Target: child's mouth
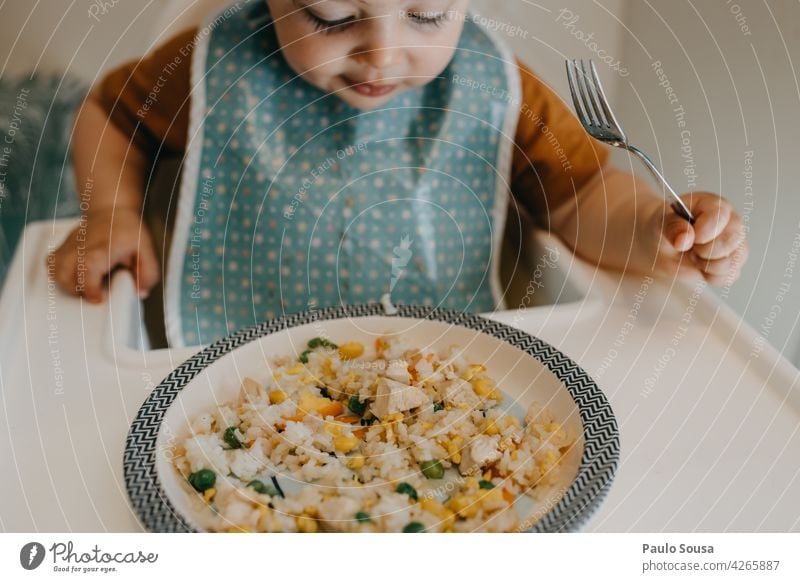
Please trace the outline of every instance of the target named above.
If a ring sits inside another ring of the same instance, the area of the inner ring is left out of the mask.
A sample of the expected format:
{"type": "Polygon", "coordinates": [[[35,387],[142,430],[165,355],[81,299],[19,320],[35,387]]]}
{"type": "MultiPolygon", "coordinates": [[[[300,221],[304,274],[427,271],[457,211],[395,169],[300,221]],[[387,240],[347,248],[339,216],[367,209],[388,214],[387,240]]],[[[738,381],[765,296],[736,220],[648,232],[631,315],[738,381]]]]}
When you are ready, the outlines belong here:
{"type": "Polygon", "coordinates": [[[379,97],[384,96],[392,92],[396,88],[396,84],[387,84],[368,82],[361,82],[355,81],[343,75],[343,79],[350,89],[361,95],[369,97],[379,97]]]}

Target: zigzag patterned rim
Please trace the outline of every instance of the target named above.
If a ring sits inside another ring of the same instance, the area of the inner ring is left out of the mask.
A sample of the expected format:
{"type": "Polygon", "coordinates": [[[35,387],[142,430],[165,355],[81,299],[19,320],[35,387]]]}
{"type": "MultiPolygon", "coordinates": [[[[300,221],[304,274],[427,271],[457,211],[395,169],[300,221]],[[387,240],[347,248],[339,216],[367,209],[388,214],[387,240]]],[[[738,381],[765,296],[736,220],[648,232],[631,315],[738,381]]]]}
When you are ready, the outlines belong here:
{"type": "MultiPolygon", "coordinates": [[[[531,532],[566,532],[578,530],[602,502],[612,482],[619,458],[619,437],[617,423],[609,402],[594,381],[573,361],[548,343],[510,326],[472,314],[438,308],[417,306],[398,306],[397,316],[445,322],[488,334],[509,343],[540,361],[563,382],[578,407],[583,425],[585,446],[578,475],[557,504],[537,521],[531,532]]],[[[157,432],[167,410],[182,389],[205,368],[229,352],[256,339],[286,329],[320,320],[386,315],[380,304],[331,307],[315,311],[289,315],[246,328],[212,344],[183,363],[167,376],[152,392],[143,404],[131,426],[126,442],[124,457],[124,475],[131,504],[143,525],[152,532],[191,532],[195,531],[174,507],[163,490],[157,475],[155,462],[157,432]]]]}

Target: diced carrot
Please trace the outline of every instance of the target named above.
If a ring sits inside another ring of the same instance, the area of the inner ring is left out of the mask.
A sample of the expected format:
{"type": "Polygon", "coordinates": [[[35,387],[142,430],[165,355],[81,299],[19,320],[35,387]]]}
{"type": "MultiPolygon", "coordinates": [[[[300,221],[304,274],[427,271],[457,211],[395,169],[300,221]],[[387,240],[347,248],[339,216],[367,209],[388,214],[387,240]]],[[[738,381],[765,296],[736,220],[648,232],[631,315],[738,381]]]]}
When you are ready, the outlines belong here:
{"type": "MultiPolygon", "coordinates": [[[[305,416],[305,413],[298,413],[293,416],[288,417],[284,417],[283,420],[289,422],[287,421],[301,422],[305,416]]],[[[280,430],[285,429],[285,422],[276,422],[275,427],[280,430]]]]}
{"type": "Polygon", "coordinates": [[[411,364],[407,367],[411,380],[411,384],[416,384],[418,380],[418,373],[414,365],[415,364],[411,364]]]}
{"type": "Polygon", "coordinates": [[[353,424],[361,419],[360,418],[360,417],[353,415],[346,415],[344,416],[340,416],[335,419],[339,422],[340,422],[348,424],[353,424]]]}
{"type": "Polygon", "coordinates": [[[514,502],[514,495],[508,491],[504,488],[503,490],[502,488],[502,494],[505,501],[510,505],[514,502]]]}
{"type": "Polygon", "coordinates": [[[368,428],[364,427],[352,431],[353,435],[360,439],[363,439],[366,433],[367,429],[368,428]]]}

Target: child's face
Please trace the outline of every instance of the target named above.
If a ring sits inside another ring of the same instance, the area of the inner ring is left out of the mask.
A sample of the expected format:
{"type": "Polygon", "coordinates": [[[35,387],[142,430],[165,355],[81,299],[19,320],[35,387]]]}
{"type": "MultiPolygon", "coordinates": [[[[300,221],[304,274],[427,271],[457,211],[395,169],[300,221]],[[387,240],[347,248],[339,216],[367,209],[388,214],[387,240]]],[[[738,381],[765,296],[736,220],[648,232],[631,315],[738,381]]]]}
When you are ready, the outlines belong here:
{"type": "Polygon", "coordinates": [[[468,0],[267,0],[275,25],[282,52],[292,69],[311,84],[328,93],[334,93],[350,105],[362,109],[371,109],[388,101],[402,91],[424,85],[442,72],[451,59],[462,31],[468,0]]]}

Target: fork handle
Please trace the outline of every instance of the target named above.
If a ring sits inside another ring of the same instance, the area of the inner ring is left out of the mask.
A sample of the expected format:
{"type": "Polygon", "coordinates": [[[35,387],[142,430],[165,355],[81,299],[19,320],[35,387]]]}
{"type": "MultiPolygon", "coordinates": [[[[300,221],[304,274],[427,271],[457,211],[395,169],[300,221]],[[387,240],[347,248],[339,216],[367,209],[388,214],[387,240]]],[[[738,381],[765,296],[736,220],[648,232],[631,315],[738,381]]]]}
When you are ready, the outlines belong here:
{"type": "Polygon", "coordinates": [[[648,156],[642,151],[636,147],[625,143],[624,148],[639,157],[657,181],[661,182],[666,189],[673,198],[671,206],[676,213],[691,224],[695,224],[695,218],[685,203],[670,185],[648,156]]]}

